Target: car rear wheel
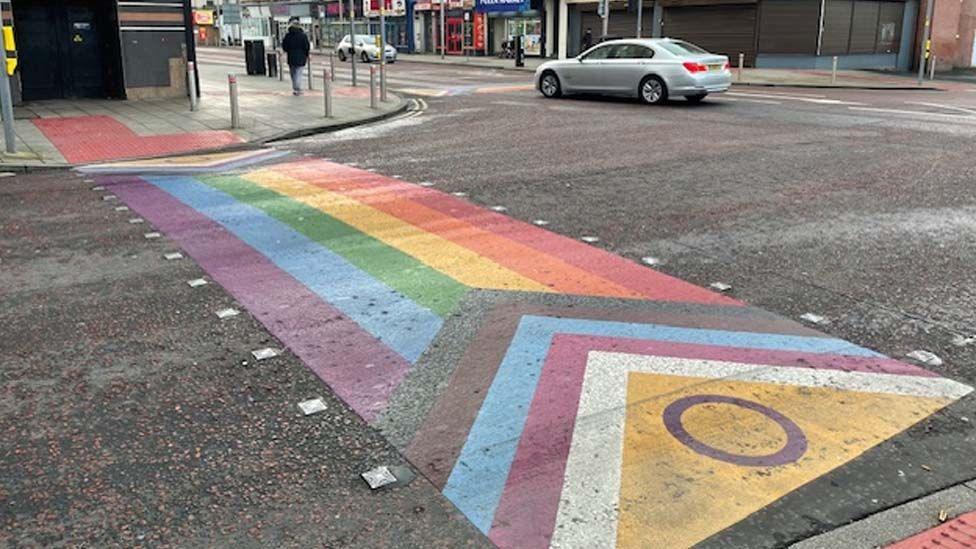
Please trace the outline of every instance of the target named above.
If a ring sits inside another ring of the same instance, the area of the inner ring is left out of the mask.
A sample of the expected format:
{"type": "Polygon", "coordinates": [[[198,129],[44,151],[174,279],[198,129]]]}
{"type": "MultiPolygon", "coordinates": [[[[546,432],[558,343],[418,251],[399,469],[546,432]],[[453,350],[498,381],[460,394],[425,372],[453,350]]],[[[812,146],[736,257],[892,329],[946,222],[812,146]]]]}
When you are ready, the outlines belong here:
{"type": "Polygon", "coordinates": [[[667,100],[668,94],[667,86],[658,76],[649,76],[640,82],[638,93],[639,97],[645,104],[660,104],[667,100]]]}
{"type": "Polygon", "coordinates": [[[345,52],[343,50],[339,50],[338,55],[339,61],[343,62],[347,61],[347,57],[345,52]]]}
{"type": "Polygon", "coordinates": [[[699,95],[695,95],[687,96],[686,99],[689,103],[694,104],[700,103],[703,99],[704,100],[707,95],[708,94],[697,94],[699,95]]]}
{"type": "Polygon", "coordinates": [[[548,98],[558,98],[561,94],[561,86],[558,78],[555,73],[547,72],[542,77],[540,83],[540,90],[543,95],[548,98]]]}

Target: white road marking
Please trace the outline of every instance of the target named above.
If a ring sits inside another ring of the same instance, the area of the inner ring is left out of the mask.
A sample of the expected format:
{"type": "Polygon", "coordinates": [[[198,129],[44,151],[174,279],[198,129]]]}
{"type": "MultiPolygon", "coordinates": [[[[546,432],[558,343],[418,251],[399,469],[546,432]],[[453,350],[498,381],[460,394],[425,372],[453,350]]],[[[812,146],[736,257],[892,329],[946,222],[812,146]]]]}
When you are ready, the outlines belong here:
{"type": "Polygon", "coordinates": [[[872,112],[886,113],[925,117],[935,117],[960,121],[972,121],[976,122],[976,116],[972,116],[958,115],[920,111],[881,108],[863,107],[849,107],[850,110],[872,112]]]}
{"type": "Polygon", "coordinates": [[[953,110],[963,112],[969,114],[976,115],[976,110],[950,105],[936,103],[920,102],[905,102],[908,104],[912,104],[931,107],[940,108],[949,110],[953,110]]]}
{"type": "MultiPolygon", "coordinates": [[[[783,103],[780,101],[769,100],[759,99],[753,99],[739,98],[725,97],[724,96],[720,98],[719,97],[717,102],[727,101],[730,102],[745,102],[767,104],[773,104],[778,105],[783,103]]],[[[710,102],[716,102],[716,100],[710,100],[710,102]]]]}
{"type": "Polygon", "coordinates": [[[836,105],[863,105],[863,103],[838,100],[834,99],[818,98],[781,94],[758,93],[726,92],[727,95],[738,97],[750,97],[791,100],[815,104],[836,105]]]}

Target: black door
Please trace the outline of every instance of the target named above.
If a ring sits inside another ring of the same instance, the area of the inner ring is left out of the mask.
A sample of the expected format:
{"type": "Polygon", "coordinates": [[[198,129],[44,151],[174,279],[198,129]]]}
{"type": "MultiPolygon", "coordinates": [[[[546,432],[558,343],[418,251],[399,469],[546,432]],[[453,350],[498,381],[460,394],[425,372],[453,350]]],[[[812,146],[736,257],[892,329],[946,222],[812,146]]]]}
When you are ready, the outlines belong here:
{"type": "Polygon", "coordinates": [[[106,64],[107,39],[110,35],[112,18],[109,9],[110,2],[103,0],[22,0],[14,3],[15,27],[17,34],[24,100],[36,100],[58,98],[101,98],[113,95],[107,80],[110,73],[106,64]]]}

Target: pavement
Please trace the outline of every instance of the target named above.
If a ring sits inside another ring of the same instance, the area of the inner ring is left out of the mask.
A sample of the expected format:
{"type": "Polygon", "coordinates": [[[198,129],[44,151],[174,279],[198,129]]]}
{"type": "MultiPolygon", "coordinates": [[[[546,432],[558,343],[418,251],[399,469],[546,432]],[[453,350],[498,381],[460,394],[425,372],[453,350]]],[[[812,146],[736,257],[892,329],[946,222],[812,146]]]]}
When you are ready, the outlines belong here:
{"type": "Polygon", "coordinates": [[[973,322],[971,140],[976,130],[973,88],[933,92],[786,89],[733,91],[694,105],[643,106],[633,101],[586,98],[551,100],[510,86],[509,76],[447,66],[425,73],[426,83],[471,78],[463,93],[428,96],[419,110],[391,120],[246,151],[88,166],[79,177],[56,171],[45,188],[20,175],[0,180],[0,188],[42,194],[5,202],[2,288],[19,288],[0,325],[17,345],[14,358],[49,369],[11,368],[12,411],[4,416],[2,493],[27,502],[41,477],[59,507],[3,505],[4,532],[24,540],[120,539],[135,524],[167,541],[193,535],[288,545],[403,545],[784,547],[870,520],[889,543],[969,511],[976,415],[973,322]],[[388,445],[376,460],[334,443],[317,455],[335,483],[303,484],[293,455],[308,456],[302,436],[280,440],[262,430],[235,470],[220,437],[249,441],[239,428],[322,428],[311,442],[337,440],[329,429],[347,418],[356,437],[388,445]],[[81,382],[118,357],[117,375],[174,375],[182,396],[166,383],[142,383],[134,401],[150,403],[145,421],[106,428],[104,437],[72,448],[107,448],[103,454],[72,454],[55,442],[85,436],[122,400],[81,382]],[[148,279],[113,287],[120,261],[100,259],[107,271],[84,269],[99,238],[66,227],[81,211],[149,250],[148,279]],[[354,511],[376,504],[380,518],[400,516],[395,526],[353,512],[352,523],[308,523],[285,495],[290,486],[325,507],[324,518],[347,496],[354,511]],[[119,491],[114,464],[132,448],[185,457],[125,478],[153,478],[153,492],[119,491]],[[179,511],[199,492],[227,495],[211,507],[219,528],[191,525],[179,511]],[[401,486],[371,494],[355,474],[378,464],[394,465],[401,486]],[[75,425],[52,413],[46,430],[24,429],[68,390],[79,409],[75,425]],[[106,491],[123,519],[102,527],[76,521],[106,491]],[[327,412],[303,418],[294,404],[315,395],[327,400],[327,412]],[[144,292],[161,300],[129,317],[115,311],[144,292]],[[276,478],[263,464],[286,462],[295,474],[264,499],[276,478]],[[255,403],[264,404],[242,419],[217,420],[217,411],[255,403]],[[65,325],[32,323],[39,307],[59,311],[65,325]],[[181,336],[156,340],[150,327],[169,320],[181,336]],[[247,353],[265,346],[283,353],[255,363],[247,353]],[[428,524],[405,512],[410,506],[433,510],[428,524]],[[133,499],[158,512],[131,519],[133,499]],[[310,380],[294,393],[290,376],[300,372],[310,380]],[[250,517],[273,516],[252,535],[250,517]],[[82,480],[66,482],[60,470],[85,472],[82,480]],[[228,306],[240,313],[221,321],[213,313],[228,306]],[[167,500],[162,482],[185,490],[167,500]],[[932,351],[939,360],[908,357],[917,350],[932,351]],[[96,340],[112,353],[86,354],[96,340]],[[280,521],[289,538],[268,535],[280,521]],[[200,289],[216,296],[199,306],[200,289]]]}
{"type": "Polygon", "coordinates": [[[187,98],[174,99],[127,101],[103,100],[57,100],[32,102],[17,108],[15,126],[19,155],[0,155],[0,167],[60,167],[128,158],[160,156],[192,151],[213,150],[336,129],[376,120],[403,111],[407,106],[406,100],[394,93],[376,109],[369,108],[369,88],[337,85],[334,89],[333,117],[324,117],[324,99],[321,85],[299,97],[292,96],[289,82],[257,76],[238,75],[241,120],[239,129],[231,128],[229,95],[226,69],[204,65],[200,66],[201,100],[197,111],[191,112],[187,98]]]}

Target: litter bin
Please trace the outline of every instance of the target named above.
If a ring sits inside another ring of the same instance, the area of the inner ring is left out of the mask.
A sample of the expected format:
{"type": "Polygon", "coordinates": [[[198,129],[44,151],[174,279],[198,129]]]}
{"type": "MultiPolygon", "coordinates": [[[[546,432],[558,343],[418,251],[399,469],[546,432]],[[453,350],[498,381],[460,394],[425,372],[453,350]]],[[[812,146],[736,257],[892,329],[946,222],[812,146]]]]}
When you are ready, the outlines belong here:
{"type": "Polygon", "coordinates": [[[246,71],[248,75],[262,75],[266,74],[265,56],[264,40],[245,40],[245,55],[246,71]]]}
{"type": "Polygon", "coordinates": [[[267,67],[267,74],[270,78],[274,78],[278,76],[278,61],[276,53],[266,53],[267,67]]]}

